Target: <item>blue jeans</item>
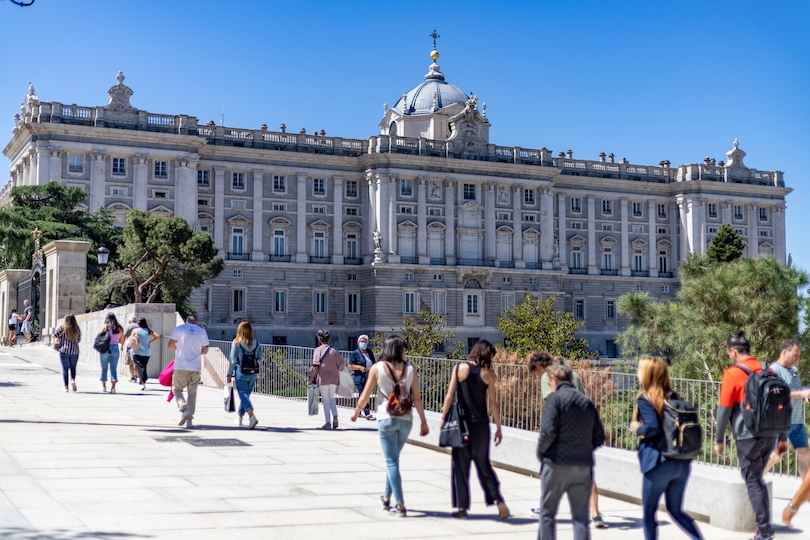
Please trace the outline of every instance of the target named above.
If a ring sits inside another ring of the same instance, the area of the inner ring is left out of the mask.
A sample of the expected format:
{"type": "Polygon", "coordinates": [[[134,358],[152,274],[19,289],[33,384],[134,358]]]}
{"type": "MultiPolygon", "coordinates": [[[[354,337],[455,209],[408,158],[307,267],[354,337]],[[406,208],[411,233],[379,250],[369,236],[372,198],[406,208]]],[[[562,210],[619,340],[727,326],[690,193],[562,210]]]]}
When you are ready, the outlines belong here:
{"type": "Polygon", "coordinates": [[[657,540],[657,524],[656,515],[661,495],[664,494],[667,511],[674,521],[686,534],[692,540],[701,540],[702,536],[693,519],[682,510],[682,505],[685,488],[691,471],[691,461],[666,460],[650,471],[644,474],[642,490],[643,526],[646,540],[657,540]]]}
{"type": "Polygon", "coordinates": [[[808,434],[804,424],[792,424],[788,433],[788,439],[795,450],[796,449],[808,447],[808,434]]]}
{"type": "Polygon", "coordinates": [[[117,382],[117,366],[120,354],[120,348],[116,345],[111,345],[107,353],[100,353],[101,373],[100,381],[106,383],[107,379],[108,367],[110,371],[110,378],[112,382],[117,382]]]}
{"type": "Polygon", "coordinates": [[[62,371],[64,386],[68,387],[68,375],[70,375],[70,380],[75,381],[76,375],[76,369],[78,361],[78,354],[74,355],[70,355],[60,352],[59,354],[62,367],[62,371]]]}
{"type": "Polygon", "coordinates": [[[378,428],[383,454],[386,461],[387,471],[384,497],[389,498],[393,497],[395,504],[404,504],[401,479],[399,468],[399,457],[412,428],[412,418],[408,417],[392,417],[378,421],[378,428]]]}
{"type": "Polygon", "coordinates": [[[259,374],[246,375],[241,372],[240,366],[236,366],[235,381],[236,389],[240,399],[240,404],[238,410],[238,415],[242,416],[249,410],[254,409],[250,400],[250,395],[253,390],[259,374]]]}

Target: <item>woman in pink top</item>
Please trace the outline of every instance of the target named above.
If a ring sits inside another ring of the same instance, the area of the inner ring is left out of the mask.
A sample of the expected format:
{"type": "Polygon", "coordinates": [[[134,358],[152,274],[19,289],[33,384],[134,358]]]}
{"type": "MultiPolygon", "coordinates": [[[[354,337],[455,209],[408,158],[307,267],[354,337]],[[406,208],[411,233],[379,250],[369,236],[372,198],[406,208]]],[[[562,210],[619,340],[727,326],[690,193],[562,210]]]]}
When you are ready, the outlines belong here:
{"type": "Polygon", "coordinates": [[[322,397],[324,414],[326,422],[321,429],[338,429],[338,414],[335,396],[336,389],[339,384],[339,371],[344,370],[345,364],[341,353],[329,344],[331,337],[329,330],[318,330],[318,339],[321,345],[315,349],[313,356],[313,366],[319,366],[316,381],[322,397]]]}
{"type": "Polygon", "coordinates": [[[112,312],[105,317],[105,322],[99,333],[110,331],[110,343],[107,353],[100,353],[101,373],[101,384],[100,391],[106,392],[107,373],[109,368],[111,384],[110,393],[116,394],[117,372],[117,366],[120,355],[120,351],[123,345],[122,341],[123,329],[112,312]]]}

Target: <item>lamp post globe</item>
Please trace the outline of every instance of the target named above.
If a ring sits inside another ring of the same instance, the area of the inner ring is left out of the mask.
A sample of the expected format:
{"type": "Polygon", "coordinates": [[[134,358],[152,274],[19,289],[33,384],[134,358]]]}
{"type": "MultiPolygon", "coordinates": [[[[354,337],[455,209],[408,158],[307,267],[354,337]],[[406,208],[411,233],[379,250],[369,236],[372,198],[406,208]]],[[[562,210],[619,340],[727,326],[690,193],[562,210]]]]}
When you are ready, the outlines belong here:
{"type": "Polygon", "coordinates": [[[99,265],[104,266],[108,265],[110,250],[103,245],[97,249],[98,261],[99,265]]]}

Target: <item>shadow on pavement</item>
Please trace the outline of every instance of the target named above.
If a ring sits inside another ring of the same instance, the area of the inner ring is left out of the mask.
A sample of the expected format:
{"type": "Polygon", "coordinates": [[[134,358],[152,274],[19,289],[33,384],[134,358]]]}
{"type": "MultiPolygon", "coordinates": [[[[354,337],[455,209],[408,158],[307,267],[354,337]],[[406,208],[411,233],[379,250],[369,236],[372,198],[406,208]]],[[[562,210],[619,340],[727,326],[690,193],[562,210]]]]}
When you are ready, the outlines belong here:
{"type": "Polygon", "coordinates": [[[153,535],[136,534],[120,532],[103,532],[79,531],[67,529],[51,529],[32,531],[34,530],[15,527],[0,527],[0,538],[5,538],[19,540],[40,540],[44,539],[53,540],[74,540],[89,539],[108,538],[112,539],[119,538],[153,538],[153,535]]]}
{"type": "Polygon", "coordinates": [[[3,387],[15,387],[22,386],[26,385],[24,383],[12,382],[0,382],[0,388],[3,387]]]}
{"type": "MultiPolygon", "coordinates": [[[[407,511],[408,518],[436,518],[453,520],[458,519],[452,517],[451,512],[423,510],[408,508],[407,511]]],[[[503,522],[504,524],[513,525],[521,525],[538,524],[538,520],[531,518],[522,518],[513,516],[503,522]]],[[[498,515],[483,515],[470,513],[468,521],[499,521],[498,515]]]]}

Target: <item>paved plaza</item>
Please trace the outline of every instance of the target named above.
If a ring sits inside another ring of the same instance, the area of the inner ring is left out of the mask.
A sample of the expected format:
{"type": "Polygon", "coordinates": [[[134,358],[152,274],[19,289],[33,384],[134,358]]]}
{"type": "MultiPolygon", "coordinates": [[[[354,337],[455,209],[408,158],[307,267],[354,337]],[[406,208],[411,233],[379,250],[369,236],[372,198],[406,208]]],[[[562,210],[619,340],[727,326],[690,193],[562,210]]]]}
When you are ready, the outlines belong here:
{"type": "MultiPolygon", "coordinates": [[[[383,514],[378,501],[384,483],[384,464],[374,423],[363,420],[351,425],[348,410],[341,410],[339,431],[321,431],[322,417],[307,417],[304,403],[256,395],[254,405],[260,424],[254,432],[233,425],[234,416],[222,411],[221,390],[201,388],[193,431],[178,428],[176,404],[166,402],[167,391],[152,380],[141,393],[136,385],[121,381],[117,395],[100,394],[97,369],[79,364],[78,393],[63,393],[57,354],[47,347],[0,348],[0,539],[154,539],[289,539],[480,538],[535,539],[538,522],[528,513],[540,495],[540,480],[498,469],[503,495],[515,517],[499,523],[496,508],[486,508],[477,479],[473,479],[473,500],[470,521],[450,519],[450,459],[446,454],[407,444],[401,457],[408,518],[401,519],[383,514]],[[198,446],[216,439],[236,439],[246,446],[198,446]]],[[[595,539],[642,539],[641,510],[637,505],[602,497],[600,503],[610,529],[592,531],[595,539]]],[[[752,535],[727,531],[700,524],[706,539],[744,539],[752,535]]],[[[566,501],[560,511],[559,539],[573,538],[566,501]]],[[[661,540],[685,538],[662,512],[661,540]]],[[[802,508],[795,523],[810,533],[810,508],[802,508]]],[[[777,534],[792,538],[810,537],[805,533],[777,528],[777,534]]],[[[785,501],[775,499],[774,506],[781,512],[785,501]]],[[[795,480],[776,490],[795,489],[795,480]]]]}

